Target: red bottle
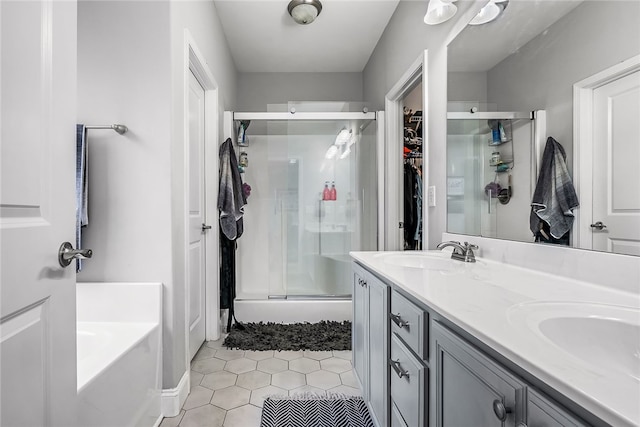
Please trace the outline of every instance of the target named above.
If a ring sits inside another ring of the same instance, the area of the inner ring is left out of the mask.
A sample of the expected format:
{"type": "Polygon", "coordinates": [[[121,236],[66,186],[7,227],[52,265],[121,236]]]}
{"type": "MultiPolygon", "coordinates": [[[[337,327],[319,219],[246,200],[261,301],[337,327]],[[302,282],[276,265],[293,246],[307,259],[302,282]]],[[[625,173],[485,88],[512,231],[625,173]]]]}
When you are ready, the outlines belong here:
{"type": "Polygon", "coordinates": [[[337,191],[335,187],[335,182],[332,182],[332,185],[330,191],[329,190],[330,196],[330,200],[334,200],[333,201],[337,200],[337,191]]]}
{"type": "Polygon", "coordinates": [[[328,186],[329,182],[327,181],[326,180],[322,194],[322,200],[331,200],[331,196],[329,187],[328,186]]]}

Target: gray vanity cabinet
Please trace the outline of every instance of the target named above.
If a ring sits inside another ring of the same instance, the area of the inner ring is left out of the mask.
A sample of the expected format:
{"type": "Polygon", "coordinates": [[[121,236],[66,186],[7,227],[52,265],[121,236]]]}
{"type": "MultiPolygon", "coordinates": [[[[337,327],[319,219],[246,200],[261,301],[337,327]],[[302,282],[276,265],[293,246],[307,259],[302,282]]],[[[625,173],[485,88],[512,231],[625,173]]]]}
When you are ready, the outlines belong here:
{"type": "Polygon", "coordinates": [[[377,426],[384,427],[389,426],[389,368],[388,364],[389,346],[389,323],[388,319],[389,305],[389,286],[357,265],[354,265],[353,302],[353,330],[352,337],[353,361],[355,373],[363,388],[363,395],[368,404],[371,413],[377,426]]]}
{"type": "Polygon", "coordinates": [[[435,391],[432,397],[432,409],[436,427],[445,427],[475,426],[492,427],[516,426],[522,420],[524,403],[521,398],[526,391],[524,384],[437,322],[432,322],[432,328],[434,363],[431,370],[435,376],[435,391]]]}
{"type": "Polygon", "coordinates": [[[368,349],[369,339],[368,335],[369,327],[369,294],[364,283],[366,280],[366,274],[364,270],[358,266],[354,264],[353,269],[353,281],[352,294],[353,312],[352,335],[352,362],[355,375],[360,383],[365,400],[368,399],[369,381],[368,356],[368,349]]]}
{"type": "Polygon", "coordinates": [[[533,390],[529,388],[527,398],[527,427],[586,427],[587,425],[578,420],[568,413],[544,397],[533,390]]]}

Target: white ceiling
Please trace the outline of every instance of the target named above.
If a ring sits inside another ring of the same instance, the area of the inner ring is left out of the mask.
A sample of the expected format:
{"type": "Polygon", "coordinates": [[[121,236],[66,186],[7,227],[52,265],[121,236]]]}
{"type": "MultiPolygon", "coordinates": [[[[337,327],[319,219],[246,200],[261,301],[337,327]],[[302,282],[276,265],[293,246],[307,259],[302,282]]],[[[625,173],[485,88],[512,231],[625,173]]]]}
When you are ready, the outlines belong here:
{"type": "Polygon", "coordinates": [[[288,0],[214,0],[233,57],[239,72],[362,72],[400,0],[322,0],[323,10],[314,22],[308,25],[300,25],[294,22],[287,12],[288,0]]]}
{"type": "Polygon", "coordinates": [[[584,0],[510,0],[503,14],[495,21],[484,25],[472,26],[467,26],[449,46],[448,61],[448,70],[456,72],[481,72],[489,70],[549,27],[580,4],[584,0]]]}

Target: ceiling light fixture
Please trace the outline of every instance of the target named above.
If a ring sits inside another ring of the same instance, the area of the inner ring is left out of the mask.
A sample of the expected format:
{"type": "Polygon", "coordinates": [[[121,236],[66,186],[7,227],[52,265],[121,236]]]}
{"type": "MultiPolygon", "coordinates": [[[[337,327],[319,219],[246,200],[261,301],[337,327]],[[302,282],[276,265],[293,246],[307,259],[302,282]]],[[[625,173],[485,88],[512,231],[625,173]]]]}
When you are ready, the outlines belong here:
{"type": "Polygon", "coordinates": [[[303,25],[307,25],[311,23],[315,20],[322,10],[322,3],[318,0],[292,0],[288,5],[287,10],[296,23],[303,25]]]}
{"type": "Polygon", "coordinates": [[[328,149],[326,153],[325,154],[325,158],[331,160],[329,159],[333,159],[335,157],[339,150],[338,146],[332,144],[328,149]]]}
{"type": "Polygon", "coordinates": [[[457,10],[457,6],[453,4],[456,0],[430,0],[428,6],[427,12],[424,17],[424,23],[430,25],[435,25],[446,22],[450,19],[456,14],[457,10]]]}
{"type": "Polygon", "coordinates": [[[342,129],[338,134],[335,140],[335,145],[340,146],[341,146],[348,142],[351,138],[352,134],[352,130],[342,129]]]}
{"type": "Polygon", "coordinates": [[[492,0],[487,3],[469,23],[469,25],[480,25],[488,23],[494,21],[503,12],[506,7],[508,3],[506,0],[492,0]]]}

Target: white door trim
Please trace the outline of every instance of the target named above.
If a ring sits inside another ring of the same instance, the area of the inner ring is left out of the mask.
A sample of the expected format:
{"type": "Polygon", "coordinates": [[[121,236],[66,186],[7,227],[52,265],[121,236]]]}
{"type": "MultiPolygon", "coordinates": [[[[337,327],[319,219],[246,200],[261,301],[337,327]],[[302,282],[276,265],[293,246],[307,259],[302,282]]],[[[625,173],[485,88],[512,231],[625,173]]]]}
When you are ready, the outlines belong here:
{"type": "MultiPolygon", "coordinates": [[[[423,91],[422,101],[423,109],[423,150],[426,159],[428,154],[427,128],[428,124],[427,93],[427,65],[428,53],[426,49],[412,64],[385,96],[385,155],[384,170],[379,171],[379,175],[384,176],[384,190],[381,200],[385,202],[383,229],[378,231],[382,238],[378,250],[403,250],[403,234],[399,226],[402,208],[401,185],[402,143],[404,137],[403,120],[403,100],[421,78],[423,91]],[[399,146],[397,141],[401,142],[399,146]]],[[[426,243],[428,215],[427,203],[423,203],[423,247],[427,247],[426,243]]],[[[428,188],[428,174],[423,172],[423,191],[428,188]]],[[[427,200],[425,193],[422,200],[427,200]]]]}
{"type": "MultiPolygon", "coordinates": [[[[219,100],[218,85],[205,60],[189,31],[184,29],[184,63],[183,67],[184,103],[184,152],[185,160],[184,183],[184,206],[188,206],[188,173],[189,169],[188,140],[188,104],[189,72],[193,73],[196,78],[205,90],[205,213],[205,223],[212,226],[206,239],[205,249],[206,253],[205,270],[206,283],[205,310],[205,340],[218,340],[220,335],[219,313],[218,258],[218,223],[216,209],[206,209],[206,207],[215,206],[218,194],[218,139],[219,127],[218,120],[219,100]]],[[[188,217],[185,217],[184,227],[185,231],[185,274],[184,278],[185,296],[185,318],[186,352],[189,353],[189,294],[187,273],[189,264],[188,255],[188,217]]],[[[186,361],[188,371],[190,361],[186,361]]]]}
{"type": "Polygon", "coordinates": [[[574,84],[573,88],[574,96],[573,107],[574,111],[573,138],[573,170],[574,183],[581,208],[575,211],[576,219],[573,226],[573,247],[592,249],[592,243],[591,238],[592,234],[590,226],[593,220],[591,209],[583,209],[593,205],[592,190],[593,132],[593,94],[594,90],[613,81],[640,70],[640,54],[574,84]]]}

